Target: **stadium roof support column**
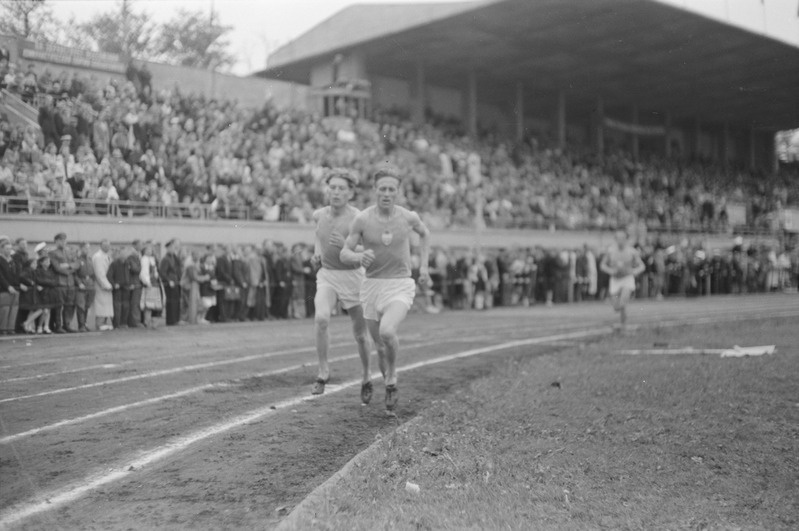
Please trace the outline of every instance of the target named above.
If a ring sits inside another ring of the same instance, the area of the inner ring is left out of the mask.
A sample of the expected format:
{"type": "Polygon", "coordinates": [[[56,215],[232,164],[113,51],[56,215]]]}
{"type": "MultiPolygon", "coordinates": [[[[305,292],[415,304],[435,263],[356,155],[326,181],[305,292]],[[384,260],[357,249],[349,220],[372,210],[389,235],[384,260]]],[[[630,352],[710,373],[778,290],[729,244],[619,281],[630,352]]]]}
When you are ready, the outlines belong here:
{"type": "Polygon", "coordinates": [[[524,139],[524,87],[522,82],[516,82],[516,100],[514,109],[516,130],[516,139],[520,144],[524,139]]]}
{"type": "Polygon", "coordinates": [[[556,121],[556,131],[557,147],[564,150],[566,146],[566,96],[565,91],[561,89],[558,91],[557,98],[556,121]]]}
{"type": "Polygon", "coordinates": [[[475,68],[470,68],[467,75],[466,100],[466,119],[467,133],[473,138],[477,138],[477,80],[475,68]]]}
{"type": "Polygon", "coordinates": [[[748,132],[748,161],[749,169],[753,170],[756,169],[757,162],[756,155],[756,135],[754,127],[750,126],[748,132]]]}
{"type": "MultiPolygon", "coordinates": [[[[639,137],[636,129],[631,133],[631,151],[633,159],[637,161],[639,157],[639,137]]],[[[631,111],[631,122],[636,128],[639,124],[639,110],[637,105],[633,105],[631,111]]]]}
{"type": "Polygon", "coordinates": [[[720,145],[720,152],[721,164],[724,169],[727,169],[728,165],[729,149],[730,138],[729,131],[729,123],[725,121],[722,126],[721,132],[720,145]]]}
{"type": "Polygon", "coordinates": [[[601,96],[597,96],[596,103],[596,112],[595,135],[595,147],[597,155],[602,159],[604,156],[604,122],[605,118],[604,113],[604,101],[601,96]]]}
{"type": "Polygon", "coordinates": [[[412,119],[415,124],[422,125],[425,119],[426,95],[425,67],[423,62],[420,58],[416,63],[415,77],[414,82],[414,92],[415,97],[412,102],[412,119]]]}
{"type": "Polygon", "coordinates": [[[701,124],[698,118],[694,118],[693,139],[693,153],[694,157],[698,157],[700,155],[701,145],[701,124]]]}
{"type": "Polygon", "coordinates": [[[669,113],[665,113],[664,118],[664,154],[666,158],[671,158],[672,154],[671,149],[670,132],[671,134],[671,116],[669,113]]]}
{"type": "Polygon", "coordinates": [[[771,165],[770,163],[771,168],[770,169],[773,174],[777,174],[779,170],[779,166],[778,145],[775,131],[772,131],[768,133],[769,135],[769,142],[771,165]]]}

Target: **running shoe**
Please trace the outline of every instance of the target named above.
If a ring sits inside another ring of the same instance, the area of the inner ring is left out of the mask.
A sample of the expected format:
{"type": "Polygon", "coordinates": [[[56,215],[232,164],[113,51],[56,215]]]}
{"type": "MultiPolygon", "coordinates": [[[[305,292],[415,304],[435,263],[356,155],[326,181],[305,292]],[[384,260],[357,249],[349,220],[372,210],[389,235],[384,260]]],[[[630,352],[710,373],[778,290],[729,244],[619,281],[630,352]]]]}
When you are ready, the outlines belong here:
{"type": "Polygon", "coordinates": [[[324,393],[325,387],[326,384],[328,380],[317,378],[313,388],[312,391],[312,395],[319,395],[324,393]]]}
{"type": "Polygon", "coordinates": [[[385,405],[387,411],[393,411],[397,405],[398,399],[398,390],[395,384],[386,385],[385,405]]]}
{"type": "Polygon", "coordinates": [[[372,398],[373,392],[373,386],[371,381],[363,383],[361,387],[361,391],[360,395],[363,406],[369,404],[372,398]]]}

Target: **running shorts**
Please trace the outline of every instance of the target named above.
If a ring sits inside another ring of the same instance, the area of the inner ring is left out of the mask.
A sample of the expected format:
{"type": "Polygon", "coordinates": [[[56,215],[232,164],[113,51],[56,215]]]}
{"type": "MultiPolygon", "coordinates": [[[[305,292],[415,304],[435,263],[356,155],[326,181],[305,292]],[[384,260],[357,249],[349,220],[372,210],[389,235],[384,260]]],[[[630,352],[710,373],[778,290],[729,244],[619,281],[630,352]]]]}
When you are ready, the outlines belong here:
{"type": "Polygon", "coordinates": [[[335,270],[324,268],[320,268],[317,274],[316,280],[318,292],[322,287],[329,287],[334,291],[344,309],[349,309],[362,303],[360,299],[362,285],[364,278],[364,269],[335,270]]]}
{"type": "Polygon", "coordinates": [[[626,289],[630,293],[634,292],[636,288],[635,279],[634,275],[629,275],[619,278],[611,277],[609,285],[609,294],[612,296],[618,295],[622,289],[626,289]]]}
{"type": "Polygon", "coordinates": [[[412,278],[366,278],[363,283],[361,291],[361,303],[363,307],[365,319],[378,321],[389,305],[394,302],[402,302],[408,310],[412,307],[415,298],[416,284],[412,278]]]}

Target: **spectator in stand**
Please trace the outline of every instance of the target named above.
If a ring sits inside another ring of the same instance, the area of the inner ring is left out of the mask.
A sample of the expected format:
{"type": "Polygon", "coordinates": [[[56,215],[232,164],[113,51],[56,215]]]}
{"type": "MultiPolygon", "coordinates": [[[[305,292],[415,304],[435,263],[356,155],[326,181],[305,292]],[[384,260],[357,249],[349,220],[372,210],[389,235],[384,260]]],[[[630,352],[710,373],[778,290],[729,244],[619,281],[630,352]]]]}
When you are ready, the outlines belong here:
{"type": "Polygon", "coordinates": [[[79,332],[88,332],[87,321],[88,313],[94,302],[95,296],[95,273],[92,259],[90,255],[90,245],[84,242],[81,246],[78,258],[78,267],[75,273],[75,277],[77,288],[75,301],[78,329],[79,332]]]}
{"type": "Polygon", "coordinates": [[[10,335],[15,333],[16,320],[19,307],[20,291],[26,291],[28,287],[20,282],[20,276],[15,262],[12,257],[12,245],[10,239],[6,236],[0,236],[0,335],[10,335]]]}
{"type": "Polygon", "coordinates": [[[244,322],[247,318],[248,309],[247,302],[249,289],[250,275],[248,265],[244,258],[242,248],[236,248],[233,253],[231,263],[233,280],[235,285],[239,288],[239,299],[233,301],[235,308],[232,313],[233,319],[244,322]]]}
{"type": "Polygon", "coordinates": [[[275,244],[275,288],[272,301],[273,314],[276,318],[283,319],[289,319],[289,306],[291,301],[292,285],[292,276],[289,253],[287,248],[281,243],[275,244]]]}
{"type": "Polygon", "coordinates": [[[62,307],[63,303],[62,297],[59,288],[59,281],[58,276],[52,268],[49,254],[44,254],[37,259],[37,268],[34,275],[37,294],[37,308],[42,310],[38,323],[36,331],[39,334],[52,334],[50,326],[51,318],[51,312],[58,308],[62,307]]]}
{"type": "Polygon", "coordinates": [[[289,316],[293,318],[306,318],[305,305],[305,278],[306,270],[304,264],[305,259],[304,254],[305,246],[302,244],[294,244],[291,249],[291,256],[289,260],[289,264],[291,273],[291,302],[289,310],[289,316]]]}
{"type": "Polygon", "coordinates": [[[126,258],[126,264],[130,281],[130,290],[126,293],[129,297],[128,305],[129,309],[127,324],[129,328],[136,328],[142,325],[142,310],[141,306],[142,292],[144,285],[142,278],[142,253],[141,255],[142,244],[141,240],[135,238],[126,258]]]}
{"type": "Polygon", "coordinates": [[[218,282],[215,277],[216,263],[216,256],[212,253],[208,253],[201,258],[198,277],[196,278],[199,283],[201,303],[200,315],[204,317],[198,321],[202,324],[207,324],[211,322],[210,318],[215,311],[217,299],[218,282]]]}
{"type": "Polygon", "coordinates": [[[21,97],[22,101],[30,105],[34,104],[34,99],[38,90],[38,80],[34,64],[28,64],[28,68],[22,80],[21,89],[21,97]]]}
{"type": "Polygon", "coordinates": [[[100,249],[92,256],[92,263],[94,270],[96,290],[95,301],[95,324],[97,329],[101,331],[105,331],[114,329],[112,323],[114,315],[113,290],[113,286],[108,279],[108,273],[113,260],[110,254],[111,247],[108,239],[103,239],[100,245],[100,249]]]}
{"type": "Polygon", "coordinates": [[[132,249],[128,247],[124,247],[115,251],[113,258],[107,273],[107,278],[113,288],[112,292],[114,312],[113,323],[114,329],[118,330],[122,328],[127,328],[129,319],[130,309],[130,292],[132,285],[132,280],[127,262],[127,258],[131,254],[132,249]]]}
{"type": "Polygon", "coordinates": [[[249,275],[246,303],[247,313],[247,318],[251,320],[262,320],[266,319],[267,315],[266,301],[269,300],[268,291],[269,286],[266,260],[256,250],[254,246],[249,245],[245,247],[245,259],[249,275]]]}
{"type": "MultiPolygon", "coordinates": [[[[152,316],[153,311],[159,311],[163,310],[161,287],[157,264],[154,254],[153,243],[147,243],[143,247],[140,263],[140,274],[139,278],[143,288],[140,297],[140,305],[143,312],[143,325],[147,328],[155,328],[152,316]]],[[[134,246],[138,241],[136,239],[134,246]]]]}
{"type": "Polygon", "coordinates": [[[32,304],[33,287],[33,270],[31,267],[31,261],[28,255],[28,248],[27,241],[23,238],[17,238],[14,243],[12,258],[14,262],[14,266],[19,278],[21,286],[20,291],[20,305],[15,324],[15,331],[19,333],[27,331],[22,324],[27,318],[27,314],[32,304]],[[25,289],[21,288],[24,283],[25,289]]]}
{"type": "Polygon", "coordinates": [[[223,245],[217,245],[215,251],[216,260],[215,265],[215,278],[219,288],[217,292],[217,318],[216,322],[224,323],[232,318],[235,304],[239,297],[238,292],[234,283],[232,267],[229,251],[223,245]]]}
{"type": "Polygon", "coordinates": [[[62,232],[55,236],[54,241],[56,248],[49,253],[53,270],[57,274],[58,284],[58,300],[59,304],[54,307],[51,324],[53,332],[57,334],[64,333],[74,333],[78,331],[70,326],[75,314],[75,298],[76,292],[75,273],[79,267],[79,261],[74,250],[69,250],[67,244],[67,235],[62,232]]]}
{"type": "Polygon", "coordinates": [[[166,246],[167,251],[159,265],[159,273],[164,289],[166,301],[166,326],[178,325],[180,315],[181,287],[182,262],[179,256],[180,250],[180,240],[176,239],[171,239],[166,246]]]}
{"type": "Polygon", "coordinates": [[[209,324],[209,321],[204,317],[207,310],[203,302],[200,292],[200,284],[210,281],[210,275],[203,273],[200,266],[198,254],[194,251],[186,252],[186,257],[184,261],[184,266],[183,279],[185,292],[184,297],[187,309],[186,321],[190,324],[209,324]]]}

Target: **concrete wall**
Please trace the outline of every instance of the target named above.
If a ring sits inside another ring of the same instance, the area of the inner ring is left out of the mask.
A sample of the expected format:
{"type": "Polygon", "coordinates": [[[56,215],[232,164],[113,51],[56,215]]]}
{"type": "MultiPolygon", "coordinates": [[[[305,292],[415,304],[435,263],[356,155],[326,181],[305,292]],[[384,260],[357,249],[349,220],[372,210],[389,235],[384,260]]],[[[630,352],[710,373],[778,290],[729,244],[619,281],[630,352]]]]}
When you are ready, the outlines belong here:
{"type": "MultiPolygon", "coordinates": [[[[96,242],[106,238],[115,243],[129,242],[137,238],[163,244],[175,237],[190,245],[204,245],[209,243],[250,244],[260,243],[265,239],[271,239],[289,245],[300,242],[313,243],[313,226],[285,223],[182,220],[92,217],[71,217],[57,218],[50,216],[0,215],[1,232],[11,238],[24,237],[31,243],[43,241],[51,242],[56,233],[64,231],[70,240],[96,242]]],[[[468,248],[475,246],[490,248],[532,247],[537,245],[555,248],[577,248],[586,243],[597,248],[607,247],[613,240],[613,232],[583,231],[512,230],[486,230],[478,232],[466,229],[453,229],[445,231],[435,231],[432,235],[432,245],[468,248]]],[[[695,238],[706,241],[709,248],[725,248],[730,246],[731,239],[723,234],[695,238]]]]}
{"type": "Polygon", "coordinates": [[[242,77],[218,73],[207,70],[147,62],[148,67],[153,75],[153,85],[155,89],[179,87],[183,93],[203,94],[211,98],[235,100],[248,107],[260,107],[270,98],[279,108],[293,108],[308,110],[308,87],[292,83],[253,77],[242,77]]]}

